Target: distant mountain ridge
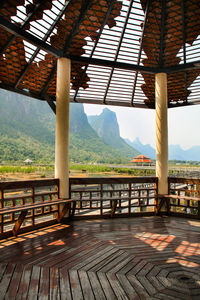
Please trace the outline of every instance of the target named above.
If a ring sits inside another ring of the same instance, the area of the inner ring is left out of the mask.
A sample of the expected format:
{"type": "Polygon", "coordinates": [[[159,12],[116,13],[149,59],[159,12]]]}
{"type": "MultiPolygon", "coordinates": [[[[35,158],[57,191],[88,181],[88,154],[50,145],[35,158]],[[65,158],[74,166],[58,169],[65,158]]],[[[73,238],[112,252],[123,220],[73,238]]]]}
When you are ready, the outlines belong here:
{"type": "MultiPolygon", "coordinates": [[[[186,150],[182,149],[180,145],[169,145],[168,152],[169,160],[175,160],[194,161],[200,161],[200,146],[194,146],[186,150]]],[[[155,159],[156,157],[156,150],[150,145],[149,144],[145,145],[142,144],[138,137],[133,141],[128,140],[130,139],[126,139],[126,142],[135,149],[145,155],[151,158],[151,159],[155,159]]]]}
{"type": "MultiPolygon", "coordinates": [[[[28,158],[35,162],[52,163],[54,162],[55,128],[55,115],[46,102],[34,100],[20,95],[2,90],[0,90],[0,138],[1,142],[0,153],[0,162],[5,161],[22,161],[28,158]]],[[[104,143],[90,125],[84,110],[83,104],[70,104],[70,160],[75,162],[122,163],[128,162],[127,157],[119,150],[104,143]]]]}
{"type": "Polygon", "coordinates": [[[152,159],[155,159],[156,157],[156,153],[155,149],[148,144],[144,145],[143,145],[138,137],[133,141],[128,140],[130,139],[126,139],[126,141],[128,144],[139,152],[146,156],[147,156],[152,159]]]}
{"type": "MultiPolygon", "coordinates": [[[[54,163],[55,127],[55,116],[46,102],[28,98],[18,94],[0,90],[0,162],[5,161],[22,161],[28,158],[35,162],[50,163],[54,163]]],[[[139,153],[143,154],[155,160],[155,149],[149,145],[143,145],[138,137],[133,141],[126,139],[126,141],[120,137],[119,127],[115,113],[106,108],[100,116],[88,116],[85,114],[83,104],[75,104],[70,104],[70,160],[75,162],[120,163],[127,163],[139,153]],[[93,129],[89,123],[92,123],[93,129]]],[[[169,145],[169,160],[200,161],[200,146],[194,146],[187,150],[183,150],[179,145],[169,145]]]]}
{"type": "Polygon", "coordinates": [[[70,108],[70,156],[73,161],[77,161],[77,157],[79,157],[78,162],[83,161],[89,162],[93,161],[102,163],[104,162],[117,163],[124,162],[128,162],[128,160],[124,153],[118,149],[107,144],[99,137],[95,131],[90,125],[88,121],[87,115],[85,114],[83,104],[70,103],[70,108]]]}
{"type": "Polygon", "coordinates": [[[129,145],[126,142],[120,135],[119,127],[117,119],[115,112],[112,111],[107,108],[104,108],[103,112],[99,115],[92,116],[88,116],[88,120],[93,129],[94,129],[100,138],[107,144],[114,148],[118,149],[125,156],[129,159],[131,159],[135,156],[139,154],[139,152],[134,149],[129,145]]]}

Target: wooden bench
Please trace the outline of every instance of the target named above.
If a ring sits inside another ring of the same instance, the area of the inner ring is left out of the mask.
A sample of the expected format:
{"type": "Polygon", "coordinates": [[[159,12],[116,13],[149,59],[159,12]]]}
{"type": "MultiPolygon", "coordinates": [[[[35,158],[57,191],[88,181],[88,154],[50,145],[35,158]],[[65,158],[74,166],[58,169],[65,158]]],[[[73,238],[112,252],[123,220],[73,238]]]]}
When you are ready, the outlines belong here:
{"type": "Polygon", "coordinates": [[[64,204],[64,205],[61,210],[58,214],[57,218],[56,218],[58,222],[62,222],[61,221],[68,212],[69,217],[72,217],[74,214],[76,206],[76,200],[70,199],[58,199],[50,201],[37,202],[33,204],[18,205],[11,207],[0,208],[0,216],[2,216],[6,214],[20,212],[18,219],[17,219],[13,228],[12,231],[15,236],[19,233],[19,230],[21,226],[24,221],[29,209],[34,209],[51,206],[56,205],[64,204]],[[72,208],[71,204],[73,204],[72,208]]]}
{"type": "Polygon", "coordinates": [[[185,200],[189,200],[198,201],[198,213],[200,218],[200,197],[196,197],[180,195],[164,194],[158,194],[157,196],[156,194],[156,199],[160,199],[159,205],[158,203],[157,206],[157,215],[160,212],[162,207],[166,204],[167,212],[168,214],[170,210],[170,205],[169,200],[172,199],[178,200],[176,199],[185,200]]]}

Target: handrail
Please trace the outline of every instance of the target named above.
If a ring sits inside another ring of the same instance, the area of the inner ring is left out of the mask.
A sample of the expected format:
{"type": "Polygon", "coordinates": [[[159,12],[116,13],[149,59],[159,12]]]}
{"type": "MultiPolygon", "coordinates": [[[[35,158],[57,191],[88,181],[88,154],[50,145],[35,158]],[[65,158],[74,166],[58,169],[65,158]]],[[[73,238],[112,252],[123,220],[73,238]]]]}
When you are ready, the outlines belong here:
{"type": "Polygon", "coordinates": [[[41,226],[45,224],[55,223],[56,218],[59,214],[59,207],[60,203],[57,203],[59,199],[59,180],[52,178],[50,179],[46,179],[4,182],[0,182],[0,208],[1,212],[0,217],[0,232],[1,236],[5,236],[5,234],[11,234],[13,226],[20,228],[22,224],[22,230],[29,228],[29,230],[34,229],[41,226]]]}
{"type": "Polygon", "coordinates": [[[150,215],[155,214],[156,208],[156,199],[158,178],[154,177],[94,177],[89,178],[70,178],[70,198],[76,199],[77,203],[74,218],[105,217],[123,216],[146,215],[150,215]]]}
{"type": "Polygon", "coordinates": [[[168,191],[169,196],[165,195],[166,200],[168,197],[168,207],[169,213],[170,215],[188,217],[200,219],[200,179],[195,178],[191,178],[169,177],[168,179],[169,189],[169,193],[168,191]]]}

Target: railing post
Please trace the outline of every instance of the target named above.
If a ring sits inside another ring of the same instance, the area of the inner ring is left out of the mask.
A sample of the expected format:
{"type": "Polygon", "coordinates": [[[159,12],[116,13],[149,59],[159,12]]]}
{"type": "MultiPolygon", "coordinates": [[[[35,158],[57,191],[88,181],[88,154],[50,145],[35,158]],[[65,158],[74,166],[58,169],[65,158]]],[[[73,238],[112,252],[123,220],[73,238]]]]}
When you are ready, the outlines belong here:
{"type": "Polygon", "coordinates": [[[70,65],[70,60],[66,58],[59,58],[57,62],[57,74],[56,97],[56,132],[55,155],[55,177],[59,179],[60,182],[59,187],[60,188],[59,193],[59,198],[69,198],[69,165],[68,161],[69,145],[69,114],[70,92],[70,72],[71,74],[70,65]]]}
{"type": "MultiPolygon", "coordinates": [[[[167,73],[159,73],[155,75],[155,91],[156,113],[156,175],[158,178],[158,194],[168,194],[168,135],[167,112],[168,107],[167,86],[167,73]]],[[[161,210],[166,210],[166,207],[161,210]]]]}

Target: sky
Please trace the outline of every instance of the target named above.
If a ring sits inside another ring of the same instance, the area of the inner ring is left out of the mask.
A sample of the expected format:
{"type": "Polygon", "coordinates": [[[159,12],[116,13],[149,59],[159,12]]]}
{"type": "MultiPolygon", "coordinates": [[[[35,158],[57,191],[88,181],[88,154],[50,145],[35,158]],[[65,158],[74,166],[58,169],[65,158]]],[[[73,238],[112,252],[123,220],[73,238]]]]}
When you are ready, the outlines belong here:
{"type": "MultiPolygon", "coordinates": [[[[87,115],[99,115],[105,107],[106,107],[115,112],[116,114],[119,125],[121,137],[126,138],[133,140],[138,137],[143,144],[149,144],[155,148],[155,110],[139,108],[135,108],[110,106],[97,105],[89,104],[84,104],[84,108],[87,115]]],[[[200,145],[200,135],[199,131],[200,127],[200,105],[193,105],[193,106],[174,108],[168,109],[168,140],[170,145],[179,144],[184,150],[189,148],[195,145],[200,145]]]]}

